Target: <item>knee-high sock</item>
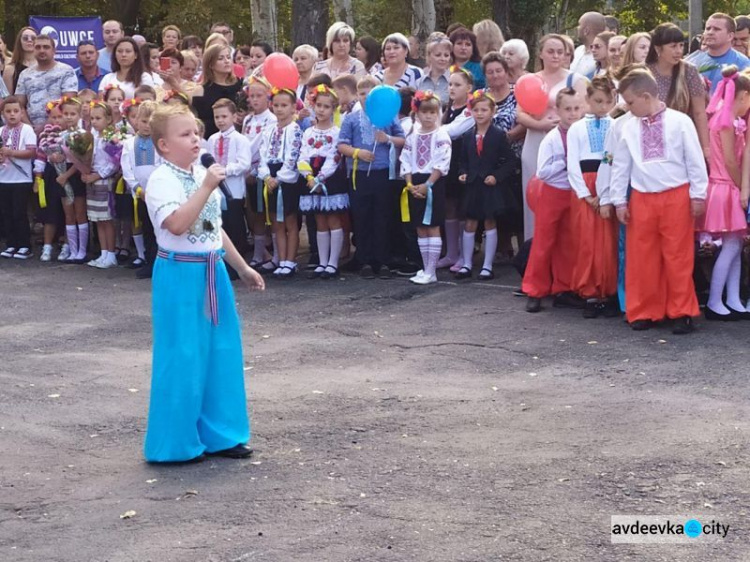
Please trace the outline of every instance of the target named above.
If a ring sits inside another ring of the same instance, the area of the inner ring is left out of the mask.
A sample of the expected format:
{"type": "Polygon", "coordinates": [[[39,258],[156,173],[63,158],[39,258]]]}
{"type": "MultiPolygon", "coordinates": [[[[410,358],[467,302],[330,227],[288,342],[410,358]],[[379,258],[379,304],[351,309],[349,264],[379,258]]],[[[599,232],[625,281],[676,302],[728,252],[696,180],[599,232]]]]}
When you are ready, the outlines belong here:
{"type": "Polygon", "coordinates": [[[429,243],[430,238],[422,238],[421,236],[418,240],[418,244],[424,268],[423,271],[427,272],[426,271],[429,260],[429,250],[430,252],[429,243]]]}
{"type": "Polygon", "coordinates": [[[77,257],[79,245],[78,230],[78,226],[74,224],[72,225],[66,225],[66,234],[70,252],[71,258],[69,259],[74,259],[77,257]]]}
{"type": "Polygon", "coordinates": [[[87,252],[88,245],[89,239],[89,222],[78,223],[78,250],[77,259],[85,259],[87,252]]]}
{"type": "Polygon", "coordinates": [[[424,271],[426,275],[432,276],[436,274],[437,263],[439,259],[442,247],[442,239],[438,236],[436,237],[432,237],[426,238],[427,242],[427,259],[424,263],[424,271]]]}
{"type": "MultiPolygon", "coordinates": [[[[722,303],[722,295],[724,288],[727,284],[733,262],[739,255],[742,245],[742,239],[736,236],[724,236],[721,250],[719,256],[716,260],[712,274],[709,294],[708,307],[715,312],[721,314],[729,314],[730,312],[726,306],[722,303]]],[[[737,295],[735,304],[739,303],[739,295],[737,295]]],[[[739,287],[739,281],[736,286],[739,287]]]]}
{"type": "Polygon", "coordinates": [[[463,260],[463,266],[470,269],[472,268],[473,256],[475,237],[475,232],[468,232],[464,231],[462,238],[463,260]]]}
{"type": "Polygon", "coordinates": [[[330,230],[330,257],[328,261],[328,267],[338,268],[339,260],[344,243],[344,237],[345,237],[343,229],[330,230]]]}
{"type": "Polygon", "coordinates": [[[492,271],[494,257],[497,249],[498,241],[498,236],[497,229],[495,228],[490,230],[485,230],[485,245],[483,269],[487,269],[492,271]]]}
{"type": "Polygon", "coordinates": [[[324,268],[328,265],[331,246],[331,231],[317,231],[316,236],[318,250],[319,262],[318,261],[320,267],[324,268]]]}
{"type": "Polygon", "coordinates": [[[266,238],[265,234],[260,234],[262,235],[254,234],[254,249],[252,261],[257,262],[264,262],[265,250],[266,238]]]}
{"type": "Polygon", "coordinates": [[[735,257],[730,266],[726,283],[726,302],[727,306],[739,312],[746,311],[742,303],[740,296],[740,289],[742,268],[741,263],[743,243],[743,237],[740,235],[732,235],[726,236],[723,245],[729,244],[735,246],[735,257]]]}
{"type": "Polygon", "coordinates": [[[146,258],[145,253],[145,246],[143,234],[134,234],[132,237],[137,251],[138,257],[143,260],[147,259],[146,258]]]}
{"type": "Polygon", "coordinates": [[[273,251],[273,255],[272,259],[273,263],[279,264],[279,256],[277,242],[277,238],[276,233],[272,233],[273,251]]]}
{"type": "Polygon", "coordinates": [[[445,220],[446,250],[446,258],[450,259],[452,262],[456,262],[460,257],[460,247],[461,243],[460,240],[461,236],[459,228],[459,221],[456,219],[445,220]]]}
{"type": "Polygon", "coordinates": [[[459,241],[458,254],[459,255],[458,259],[461,265],[466,265],[471,268],[471,258],[469,258],[467,265],[465,256],[464,252],[463,239],[463,235],[465,231],[465,221],[459,221],[459,225],[458,240],[459,241]]]}

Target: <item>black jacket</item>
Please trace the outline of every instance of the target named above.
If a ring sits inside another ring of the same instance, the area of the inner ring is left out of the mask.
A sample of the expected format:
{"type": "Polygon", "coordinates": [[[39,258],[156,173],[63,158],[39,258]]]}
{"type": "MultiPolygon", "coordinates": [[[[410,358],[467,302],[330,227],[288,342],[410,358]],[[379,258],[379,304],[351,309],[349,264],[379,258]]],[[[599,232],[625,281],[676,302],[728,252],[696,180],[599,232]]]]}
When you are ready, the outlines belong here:
{"type": "Polygon", "coordinates": [[[510,146],[505,133],[495,125],[491,125],[486,134],[483,141],[483,148],[481,156],[477,154],[476,127],[466,132],[462,138],[463,142],[461,157],[459,167],[459,176],[466,174],[466,184],[471,184],[478,180],[482,181],[492,174],[496,179],[497,185],[501,185],[515,175],[518,165],[518,160],[510,146]]]}

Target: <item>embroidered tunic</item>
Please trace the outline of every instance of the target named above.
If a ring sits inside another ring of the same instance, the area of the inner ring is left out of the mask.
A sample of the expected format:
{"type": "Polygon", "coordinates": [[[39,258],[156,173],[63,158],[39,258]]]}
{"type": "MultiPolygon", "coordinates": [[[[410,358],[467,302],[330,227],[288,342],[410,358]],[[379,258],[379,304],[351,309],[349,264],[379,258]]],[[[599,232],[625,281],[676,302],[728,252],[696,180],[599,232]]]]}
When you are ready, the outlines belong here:
{"type": "Polygon", "coordinates": [[[226,184],[231,194],[234,199],[243,199],[245,195],[245,175],[251,170],[252,149],[250,141],[242,134],[231,128],[224,132],[217,132],[208,139],[208,152],[213,155],[217,163],[221,164],[226,169],[226,184]]]}
{"type": "MultiPolygon", "coordinates": [[[[0,128],[0,137],[3,147],[8,147],[14,150],[35,149],[37,142],[37,138],[32,127],[23,123],[12,129],[6,125],[0,128]]],[[[23,159],[11,158],[6,160],[5,164],[0,166],[0,183],[30,183],[32,180],[32,173],[33,159],[23,159]],[[22,169],[19,170],[16,165],[22,169]]]]}
{"type": "MultiPolygon", "coordinates": [[[[340,158],[337,148],[338,144],[339,128],[335,126],[326,130],[322,130],[312,127],[306,130],[303,135],[301,150],[299,158],[298,165],[304,162],[312,165],[315,158],[326,159],[318,175],[323,180],[331,177],[336,171],[340,158]]],[[[306,174],[304,170],[300,169],[300,172],[303,178],[306,174]]]]}
{"type": "Polygon", "coordinates": [[[275,177],[283,183],[292,184],[296,183],[299,177],[297,166],[300,155],[302,140],[302,130],[295,121],[283,128],[277,126],[269,127],[262,133],[260,148],[260,164],[258,170],[258,179],[264,180],[271,175],[270,164],[282,164],[275,177]]]}
{"type": "Polygon", "coordinates": [[[629,183],[635,191],[645,193],[659,193],[689,183],[690,187],[689,192],[691,199],[705,199],[707,190],[708,179],[703,153],[695,127],[690,117],[684,114],[664,107],[660,112],[652,116],[639,119],[635,118],[624,124],[621,138],[615,150],[610,188],[611,202],[616,205],[624,205],[627,201],[626,195],[629,183]]]}
{"type": "Polygon", "coordinates": [[[137,135],[126,140],[124,144],[121,159],[122,174],[129,193],[134,194],[138,187],[141,187],[145,193],[149,177],[158,166],[162,163],[162,159],[156,151],[151,137],[144,137],[137,135]]]}
{"type": "Polygon", "coordinates": [[[435,170],[439,170],[443,177],[447,175],[450,168],[452,149],[450,137],[444,129],[440,128],[428,133],[421,133],[417,125],[414,131],[408,136],[400,157],[401,169],[401,177],[411,174],[425,174],[430,175],[435,170]]]}
{"type": "Polygon", "coordinates": [[[221,221],[221,195],[218,189],[213,191],[198,218],[184,235],[176,236],[162,226],[164,221],[197,191],[205,178],[206,170],[199,166],[193,166],[192,172],[180,168],[169,162],[164,162],[151,174],[146,192],[146,200],[147,206],[159,247],[168,251],[183,252],[209,252],[222,248],[221,221]]]}
{"type": "Polygon", "coordinates": [[[611,117],[600,118],[589,114],[583,119],[571,125],[567,137],[567,159],[569,180],[579,199],[587,198],[591,195],[584,179],[581,164],[590,160],[596,166],[601,163],[604,155],[604,142],[612,121],[611,117]]]}
{"type": "Polygon", "coordinates": [[[251,114],[245,117],[242,128],[242,133],[250,141],[251,149],[251,167],[249,173],[251,175],[257,176],[260,163],[260,146],[262,134],[268,127],[277,124],[277,117],[268,109],[260,114],[251,114]]]}

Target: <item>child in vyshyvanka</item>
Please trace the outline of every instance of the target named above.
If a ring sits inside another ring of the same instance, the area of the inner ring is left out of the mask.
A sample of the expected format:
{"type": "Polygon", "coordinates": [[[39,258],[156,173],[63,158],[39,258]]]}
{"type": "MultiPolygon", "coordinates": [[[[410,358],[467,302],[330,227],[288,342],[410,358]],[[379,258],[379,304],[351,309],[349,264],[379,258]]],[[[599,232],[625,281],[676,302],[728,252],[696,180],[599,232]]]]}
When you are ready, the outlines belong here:
{"type": "Polygon", "coordinates": [[[687,115],[667,107],[659,100],[656,80],[649,71],[638,69],[630,72],[620,81],[619,91],[635,118],[626,123],[613,160],[610,184],[610,200],[616,210],[618,220],[626,226],[626,318],[634,330],[648,330],[656,322],[668,318],[673,320],[673,333],[679,335],[693,332],[692,317],[698,316],[699,310],[692,274],[694,266],[694,219],[704,213],[708,182],[708,176],[702,150],[694,124],[687,115]],[[628,200],[627,193],[629,185],[633,189],[628,200]]]}
{"type": "Polygon", "coordinates": [[[153,316],[153,361],[150,406],[144,453],[148,462],[198,462],[207,454],[235,458],[246,458],[253,452],[247,445],[250,435],[245,392],[241,333],[234,295],[225,264],[231,265],[250,289],[263,291],[264,283],[260,275],[247,265],[222,229],[219,184],[225,177],[225,170],[218,163],[206,169],[194,164],[201,151],[196,119],[187,107],[180,105],[162,105],[151,117],[151,135],[156,149],[165,162],[151,174],[146,191],[147,208],[154,227],[159,249],[153,272],[152,296],[153,316]]]}

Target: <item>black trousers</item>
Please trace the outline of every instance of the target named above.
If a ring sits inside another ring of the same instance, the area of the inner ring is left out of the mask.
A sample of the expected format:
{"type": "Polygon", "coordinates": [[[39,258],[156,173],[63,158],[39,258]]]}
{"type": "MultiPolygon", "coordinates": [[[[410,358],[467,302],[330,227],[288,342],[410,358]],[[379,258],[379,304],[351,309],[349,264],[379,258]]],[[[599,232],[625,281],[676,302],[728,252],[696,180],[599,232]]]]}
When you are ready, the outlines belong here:
{"type": "Polygon", "coordinates": [[[141,200],[138,206],[138,214],[141,225],[144,241],[146,260],[149,264],[153,264],[155,261],[158,249],[153,226],[148,213],[145,201],[141,200]]]}
{"type": "Polygon", "coordinates": [[[368,176],[367,172],[357,172],[356,183],[356,190],[351,185],[350,192],[350,202],[353,221],[353,227],[357,245],[357,260],[363,265],[370,265],[375,269],[387,264],[389,255],[388,240],[388,232],[391,196],[390,182],[388,178],[388,169],[371,171],[368,176]]]}
{"type": "MultiPolygon", "coordinates": [[[[247,249],[247,229],[244,198],[227,200],[227,209],[222,212],[222,218],[223,228],[227,234],[240,255],[244,255],[247,249]]],[[[227,262],[226,267],[231,278],[233,279],[237,277],[237,273],[227,262]]]]}
{"type": "Polygon", "coordinates": [[[405,262],[413,264],[422,265],[422,260],[418,245],[418,237],[416,227],[410,222],[402,222],[400,203],[401,193],[406,184],[403,180],[389,180],[390,197],[389,206],[389,223],[388,228],[389,238],[390,262],[394,265],[401,265],[405,262]]]}
{"type": "Polygon", "coordinates": [[[31,238],[30,225],[27,211],[30,195],[32,191],[32,182],[26,183],[0,183],[0,211],[3,217],[3,221],[8,247],[22,248],[31,246],[31,238]]]}

